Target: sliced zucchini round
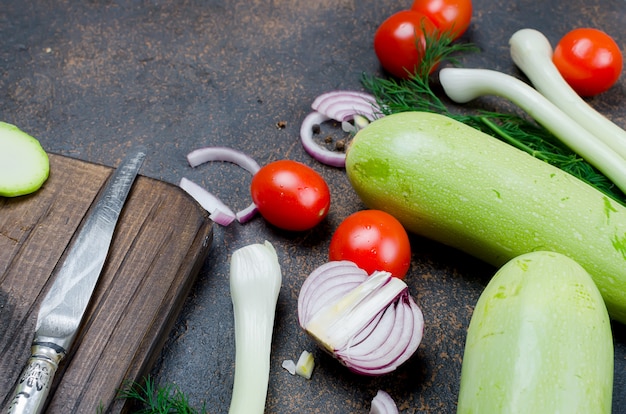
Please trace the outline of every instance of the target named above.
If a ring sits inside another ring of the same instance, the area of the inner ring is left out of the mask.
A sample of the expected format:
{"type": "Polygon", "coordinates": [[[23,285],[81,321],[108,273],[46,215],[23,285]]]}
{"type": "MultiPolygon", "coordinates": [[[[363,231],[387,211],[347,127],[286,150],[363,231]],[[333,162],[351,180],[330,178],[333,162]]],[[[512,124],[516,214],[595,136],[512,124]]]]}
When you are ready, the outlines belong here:
{"type": "Polygon", "coordinates": [[[50,169],[48,156],[38,140],[11,124],[0,122],[0,196],[7,197],[14,197],[31,193],[37,191],[48,178],[50,169]]]}

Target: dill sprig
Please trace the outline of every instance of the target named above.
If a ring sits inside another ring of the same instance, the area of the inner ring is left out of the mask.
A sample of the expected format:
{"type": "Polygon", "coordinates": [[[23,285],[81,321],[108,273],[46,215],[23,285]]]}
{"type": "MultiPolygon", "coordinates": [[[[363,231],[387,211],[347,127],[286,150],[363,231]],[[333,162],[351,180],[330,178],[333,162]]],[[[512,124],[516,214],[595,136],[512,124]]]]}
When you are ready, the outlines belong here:
{"type": "Polygon", "coordinates": [[[445,61],[453,65],[459,65],[455,55],[461,52],[473,52],[479,50],[471,43],[455,43],[447,33],[425,34],[425,44],[416,43],[422,57],[422,61],[414,73],[409,73],[406,79],[387,78],[363,74],[362,85],[375,96],[377,109],[385,115],[401,112],[412,111],[432,112],[447,116],[499,139],[582,180],[618,202],[626,205],[626,195],[604,175],[578,155],[559,141],[551,132],[532,120],[514,113],[505,113],[483,110],[477,110],[475,114],[453,112],[432,88],[430,84],[435,84],[432,74],[436,68],[445,61]]]}
{"type": "Polygon", "coordinates": [[[133,413],[138,414],[205,414],[207,412],[204,406],[199,410],[192,408],[187,397],[177,386],[170,384],[163,386],[156,387],[152,379],[148,377],[144,380],[144,385],[136,382],[130,382],[126,383],[125,387],[119,391],[118,398],[128,400],[138,407],[133,409],[133,413]]]}

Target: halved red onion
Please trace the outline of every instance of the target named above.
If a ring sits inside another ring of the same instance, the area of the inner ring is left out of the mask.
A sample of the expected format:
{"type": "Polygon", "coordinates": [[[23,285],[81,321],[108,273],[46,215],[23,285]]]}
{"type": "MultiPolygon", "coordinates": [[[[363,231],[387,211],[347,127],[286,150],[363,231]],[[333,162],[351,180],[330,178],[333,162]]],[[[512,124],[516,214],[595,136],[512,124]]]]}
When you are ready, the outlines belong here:
{"type": "MultiPolygon", "coordinates": [[[[194,167],[210,161],[216,161],[229,162],[237,165],[254,175],[260,168],[259,164],[250,156],[240,151],[227,147],[211,146],[197,149],[187,154],[187,159],[190,165],[194,167]]],[[[199,195],[208,206],[217,209],[215,213],[211,210],[207,209],[211,214],[210,218],[219,224],[228,225],[235,219],[241,223],[247,222],[257,214],[257,207],[253,202],[245,208],[235,213],[225,206],[221,200],[211,193],[204,189],[201,193],[196,187],[193,193],[199,195]]]]}
{"type": "Polygon", "coordinates": [[[357,119],[361,118],[368,121],[372,121],[384,115],[376,108],[376,100],[374,96],[364,92],[340,90],[325,93],[317,97],[311,105],[314,111],[306,116],[301,126],[300,133],[302,142],[305,149],[313,158],[325,164],[341,168],[345,167],[345,153],[331,151],[317,144],[313,138],[313,127],[330,120],[334,120],[342,123],[342,129],[347,132],[355,132],[368,123],[357,119]],[[353,119],[355,125],[351,127],[347,123],[353,119]]]}
{"type": "Polygon", "coordinates": [[[373,398],[371,403],[370,414],[398,414],[399,412],[397,406],[391,396],[386,392],[382,390],[379,390],[374,398],[373,398]]]}
{"type": "Polygon", "coordinates": [[[367,279],[368,273],[350,261],[335,261],[324,264],[316,269],[310,274],[302,285],[298,302],[298,311],[299,317],[304,318],[299,320],[301,325],[308,323],[310,316],[316,313],[322,307],[328,303],[333,302],[353,289],[367,279]]]}
{"type": "MultiPolygon", "coordinates": [[[[415,332],[415,317],[410,306],[404,306],[398,305],[396,309],[396,318],[394,321],[394,329],[385,342],[374,348],[366,344],[358,349],[351,349],[347,350],[348,355],[344,357],[349,360],[354,367],[354,371],[369,375],[379,375],[395,369],[409,358],[416,350],[422,335],[422,330],[415,332]],[[401,329],[395,329],[400,326],[404,327],[401,329]],[[415,340],[419,337],[419,341],[415,340]]],[[[419,312],[418,325],[423,326],[423,320],[421,320],[421,312],[419,312]]],[[[337,352],[341,356],[347,351],[337,352]]]]}
{"type": "Polygon", "coordinates": [[[184,177],[180,180],[179,187],[185,191],[191,196],[206,210],[210,213],[209,218],[221,225],[227,226],[236,218],[235,213],[218,198],[199,185],[184,177]]]}
{"type": "Polygon", "coordinates": [[[390,306],[385,309],[376,316],[371,322],[350,341],[345,348],[351,359],[359,355],[360,351],[369,354],[374,349],[381,346],[394,334],[395,310],[395,306],[390,306]],[[365,344],[364,347],[360,345],[365,344]]]}
{"type": "Polygon", "coordinates": [[[388,352],[392,355],[396,355],[396,358],[389,361],[378,360],[379,368],[371,365],[365,366],[358,360],[354,360],[352,371],[366,375],[381,375],[394,370],[408,360],[417,349],[422,339],[424,322],[422,312],[412,299],[408,303],[411,312],[406,312],[405,315],[409,318],[403,321],[403,325],[405,329],[401,338],[395,346],[388,352]],[[404,349],[402,352],[398,351],[404,349]]]}
{"type": "MultiPolygon", "coordinates": [[[[345,357],[353,361],[363,361],[363,367],[368,367],[372,364],[370,356],[376,357],[378,354],[383,355],[388,353],[389,344],[396,344],[399,340],[403,332],[403,329],[396,329],[396,325],[402,325],[404,322],[404,307],[397,308],[393,303],[383,311],[383,316],[376,325],[377,329],[373,330],[371,334],[358,343],[347,346],[341,351],[345,357]],[[384,321],[380,328],[377,325],[384,321]]],[[[388,365],[388,361],[376,359],[375,366],[388,365]]],[[[390,355],[390,358],[396,358],[390,355]]]]}
{"type": "Polygon", "coordinates": [[[391,372],[407,360],[414,354],[422,340],[424,324],[422,312],[410,295],[408,287],[404,281],[394,277],[388,272],[374,272],[371,276],[351,262],[345,261],[331,261],[315,269],[302,285],[298,300],[298,316],[300,325],[321,346],[352,371],[366,375],[380,375],[391,372]]]}

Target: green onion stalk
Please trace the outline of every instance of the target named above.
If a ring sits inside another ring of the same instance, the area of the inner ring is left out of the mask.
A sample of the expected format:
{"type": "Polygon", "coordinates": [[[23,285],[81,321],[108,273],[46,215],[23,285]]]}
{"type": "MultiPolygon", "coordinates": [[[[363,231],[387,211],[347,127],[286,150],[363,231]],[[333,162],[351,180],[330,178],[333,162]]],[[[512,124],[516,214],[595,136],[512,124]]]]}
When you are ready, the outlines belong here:
{"type": "Polygon", "coordinates": [[[582,180],[621,204],[626,205],[625,193],[600,171],[565,145],[550,131],[530,118],[518,114],[484,110],[477,110],[473,113],[462,111],[456,106],[449,105],[441,99],[434,89],[439,86],[436,69],[445,61],[454,66],[459,66],[458,53],[477,52],[477,47],[470,43],[453,42],[451,37],[445,33],[426,34],[425,44],[415,43],[421,52],[422,60],[416,70],[404,79],[400,79],[363,74],[361,81],[364,87],[375,97],[377,110],[386,115],[410,111],[420,111],[436,113],[447,116],[497,138],[582,180]]]}

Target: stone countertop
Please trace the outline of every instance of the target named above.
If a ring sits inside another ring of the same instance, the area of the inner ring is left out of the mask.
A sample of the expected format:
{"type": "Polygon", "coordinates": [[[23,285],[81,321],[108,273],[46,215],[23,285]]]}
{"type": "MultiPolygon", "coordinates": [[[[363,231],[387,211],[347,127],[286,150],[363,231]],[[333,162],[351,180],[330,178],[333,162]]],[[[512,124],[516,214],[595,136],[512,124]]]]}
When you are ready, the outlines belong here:
{"type": "MultiPolygon", "coordinates": [[[[106,165],[116,165],[129,148],[140,142],[150,149],[142,174],[174,184],[184,176],[206,186],[236,210],[249,204],[249,174],[231,164],[213,163],[191,169],[184,156],[193,149],[205,146],[231,146],[252,156],[262,165],[281,158],[298,160],[315,168],[329,182],[333,203],[328,218],[317,228],[303,233],[289,233],[272,228],[259,217],[245,225],[216,226],[214,246],[153,371],[157,384],[176,384],[197,408],[204,404],[209,413],[228,411],[234,372],[234,331],[228,279],[230,255],[239,247],[268,240],[277,248],[283,271],[283,285],[277,307],[266,412],[271,413],[365,413],[378,389],[387,390],[406,413],[442,413],[455,411],[465,335],[474,304],[495,269],[465,254],[412,235],[413,260],[407,281],[426,318],[425,337],[416,355],[392,375],[374,378],[353,375],[318,348],[298,327],[296,305],[300,284],[313,269],[325,262],[332,232],[345,216],[364,207],[350,186],[343,170],[322,165],[308,157],[299,142],[299,127],[316,95],[335,89],[361,89],[361,73],[381,74],[371,41],[378,25],[393,12],[409,7],[411,2],[339,0],[295,1],[133,0],[31,0],[5,0],[0,11],[0,120],[15,124],[39,139],[47,151],[106,165]],[[311,380],[291,376],[281,366],[283,359],[296,359],[303,350],[313,351],[317,365],[311,380]]],[[[527,27],[539,29],[555,44],[565,32],[584,25],[607,30],[622,46],[626,44],[626,13],[623,0],[558,0],[550,2],[475,0],[472,25],[463,38],[476,44],[481,51],[461,58],[463,66],[496,69],[522,77],[509,58],[508,39],[516,30],[527,27]]],[[[626,411],[626,331],[622,325],[614,325],[615,357],[614,413],[626,411]]],[[[626,76],[622,76],[616,87],[589,102],[620,125],[626,127],[626,76]]],[[[509,109],[505,101],[487,99],[478,104],[494,109],[509,109]]],[[[471,104],[457,109],[471,110],[471,104]]]]}

